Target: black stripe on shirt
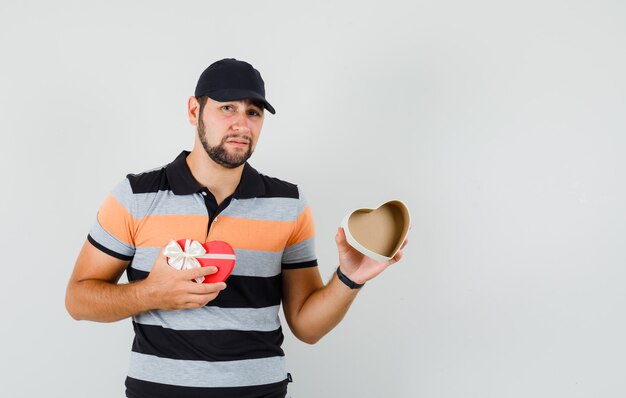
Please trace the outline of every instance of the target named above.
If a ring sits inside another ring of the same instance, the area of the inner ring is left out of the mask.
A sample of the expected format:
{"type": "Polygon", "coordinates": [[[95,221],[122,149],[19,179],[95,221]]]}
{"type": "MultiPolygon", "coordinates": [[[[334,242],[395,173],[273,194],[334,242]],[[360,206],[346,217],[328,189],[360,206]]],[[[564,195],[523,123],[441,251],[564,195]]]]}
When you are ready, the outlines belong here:
{"type": "Polygon", "coordinates": [[[246,331],[224,330],[172,330],[161,326],[140,324],[133,322],[135,337],[132,348],[134,352],[166,358],[181,360],[228,361],[254,359],[284,356],[284,352],[280,347],[284,339],[281,327],[273,331],[246,331]]]}
{"type": "Polygon", "coordinates": [[[111,250],[104,246],[100,244],[94,239],[89,234],[87,238],[92,245],[101,251],[113,257],[126,261],[131,261],[133,258],[133,256],[129,256],[121,254],[111,250]]]}
{"type": "Polygon", "coordinates": [[[282,263],[282,269],[296,269],[307,268],[316,267],[318,266],[317,261],[318,260],[312,260],[308,261],[296,263],[292,263],[286,264],[287,263],[282,263]]]}
{"type": "Polygon", "coordinates": [[[261,308],[280,305],[282,297],[282,276],[279,274],[273,277],[261,277],[239,276],[231,275],[226,281],[227,286],[225,290],[221,291],[215,300],[212,301],[207,305],[225,308],[261,308]]]}
{"type": "Polygon", "coordinates": [[[270,198],[288,198],[299,199],[299,193],[298,189],[296,185],[273,177],[269,177],[262,174],[258,174],[263,184],[265,189],[265,193],[259,197],[270,198]]]}
{"type": "MultiPolygon", "coordinates": [[[[130,183],[133,193],[146,193],[170,190],[177,194],[185,195],[195,193],[202,188],[193,177],[186,163],[188,152],[183,151],[173,162],[164,167],[138,174],[128,174],[127,177],[130,183]]],[[[266,176],[257,172],[250,164],[246,163],[242,172],[241,180],[233,197],[244,199],[256,197],[272,198],[277,197],[299,199],[299,192],[296,185],[273,177],[266,176]]]]}
{"type": "Polygon", "coordinates": [[[130,183],[133,194],[150,193],[161,191],[170,190],[170,185],[166,176],[165,169],[161,167],[161,169],[154,170],[137,174],[129,174],[126,176],[130,183]]]}
{"type": "MultiPolygon", "coordinates": [[[[273,277],[261,277],[241,276],[231,275],[226,281],[227,288],[219,293],[216,299],[206,305],[213,306],[224,308],[262,308],[272,306],[279,305],[281,301],[282,283],[281,273],[273,277]]],[[[129,281],[137,281],[146,278],[149,273],[128,267],[127,274],[129,281]]]]}
{"type": "Polygon", "coordinates": [[[286,397],[288,380],[275,383],[262,385],[241,387],[225,387],[213,388],[187,387],[175,386],[145,381],[128,377],[125,382],[126,388],[126,396],[130,398],[238,398],[282,398],[286,397]]]}

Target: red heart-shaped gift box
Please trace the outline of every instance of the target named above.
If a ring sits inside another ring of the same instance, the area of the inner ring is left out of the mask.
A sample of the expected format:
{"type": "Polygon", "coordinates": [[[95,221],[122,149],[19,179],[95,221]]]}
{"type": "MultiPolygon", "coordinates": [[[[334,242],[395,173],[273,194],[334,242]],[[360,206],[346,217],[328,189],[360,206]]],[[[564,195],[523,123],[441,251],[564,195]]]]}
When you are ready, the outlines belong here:
{"type": "MultiPolygon", "coordinates": [[[[206,251],[204,255],[196,257],[196,258],[202,267],[213,266],[217,267],[217,273],[205,276],[203,283],[212,283],[223,282],[229,277],[233,270],[236,262],[234,249],[227,242],[221,241],[212,241],[210,242],[200,243],[206,251]]],[[[177,241],[181,248],[185,249],[186,241],[188,240],[183,239],[177,241]]]]}

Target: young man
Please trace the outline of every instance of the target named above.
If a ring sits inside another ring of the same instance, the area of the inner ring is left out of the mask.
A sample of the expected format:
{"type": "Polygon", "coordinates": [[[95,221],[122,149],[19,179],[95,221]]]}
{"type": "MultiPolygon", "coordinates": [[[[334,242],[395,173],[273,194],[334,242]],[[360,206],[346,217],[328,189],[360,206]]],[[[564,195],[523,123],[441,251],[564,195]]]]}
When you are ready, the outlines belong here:
{"type": "Polygon", "coordinates": [[[281,347],[283,336],[278,314],[281,301],[289,328],[302,341],[313,344],[340,322],[363,284],[400,259],[401,251],[389,262],[379,262],[362,255],[347,244],[343,230],[339,229],[335,238],[339,254],[339,269],[325,286],[318,271],[314,246],[314,228],[310,210],[296,185],[260,174],[247,163],[259,139],[265,111],[276,113],[265,97],[264,83],[259,72],[248,63],[226,58],[210,65],[201,75],[194,95],[188,101],[188,117],[196,131],[193,151],[181,153],[173,162],[161,168],[134,175],[130,173],[105,200],[78,258],[67,288],[66,307],[74,319],[110,322],[132,317],[135,334],[126,386],[127,397],[286,397],[288,377],[281,347]],[[191,239],[203,242],[218,240],[228,242],[236,251],[236,266],[226,283],[196,283],[193,279],[217,272],[213,267],[177,270],[169,265],[162,252],[169,240],[191,239]],[[125,270],[130,284],[117,283],[125,270]]]}

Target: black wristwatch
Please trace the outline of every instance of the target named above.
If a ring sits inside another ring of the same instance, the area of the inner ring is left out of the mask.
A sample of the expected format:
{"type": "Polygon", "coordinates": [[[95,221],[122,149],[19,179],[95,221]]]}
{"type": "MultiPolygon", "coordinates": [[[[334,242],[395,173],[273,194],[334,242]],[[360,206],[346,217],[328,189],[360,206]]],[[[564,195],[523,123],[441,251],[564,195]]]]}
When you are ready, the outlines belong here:
{"type": "Polygon", "coordinates": [[[355,282],[350,279],[344,274],[341,272],[340,267],[338,267],[336,272],[339,279],[342,282],[351,289],[359,289],[363,287],[364,283],[363,284],[359,284],[355,282]]]}

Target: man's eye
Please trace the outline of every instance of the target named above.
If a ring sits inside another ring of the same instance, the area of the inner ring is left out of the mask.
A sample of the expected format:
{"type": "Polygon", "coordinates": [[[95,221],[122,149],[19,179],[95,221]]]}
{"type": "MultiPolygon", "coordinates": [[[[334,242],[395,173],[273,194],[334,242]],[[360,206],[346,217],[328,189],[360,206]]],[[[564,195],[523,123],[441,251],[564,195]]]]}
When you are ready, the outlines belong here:
{"type": "Polygon", "coordinates": [[[255,110],[251,110],[247,113],[251,116],[260,116],[260,113],[257,111],[255,110]]]}
{"type": "Polygon", "coordinates": [[[226,105],[222,106],[222,109],[226,111],[232,111],[233,109],[234,108],[230,105],[226,105]]]}

